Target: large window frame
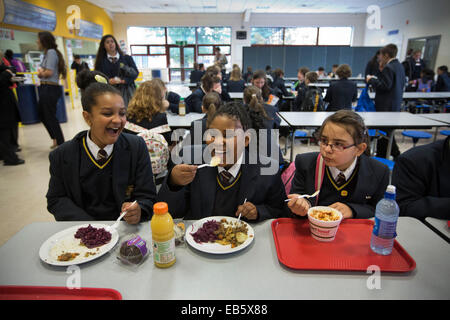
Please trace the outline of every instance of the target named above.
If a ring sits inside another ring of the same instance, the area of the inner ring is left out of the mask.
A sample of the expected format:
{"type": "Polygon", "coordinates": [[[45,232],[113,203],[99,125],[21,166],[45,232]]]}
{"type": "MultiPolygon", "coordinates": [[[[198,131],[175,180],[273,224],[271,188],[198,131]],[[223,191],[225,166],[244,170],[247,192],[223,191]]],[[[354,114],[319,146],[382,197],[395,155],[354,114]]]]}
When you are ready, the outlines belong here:
{"type": "MultiPolygon", "coordinates": [[[[210,61],[213,60],[214,55],[213,51],[210,53],[199,53],[202,47],[210,47],[214,50],[215,47],[221,47],[221,51],[227,51],[226,55],[228,62],[227,68],[231,66],[231,52],[232,30],[231,26],[216,26],[211,28],[230,28],[230,43],[223,43],[199,44],[198,37],[199,39],[198,29],[203,27],[181,26],[168,27],[148,26],[149,27],[138,26],[142,28],[164,28],[165,40],[165,44],[157,43],[159,44],[136,44],[130,43],[130,56],[141,57],[164,56],[166,57],[166,66],[169,70],[169,81],[172,81],[172,71],[183,69],[181,70],[182,78],[181,76],[182,81],[188,80],[187,77],[187,72],[193,70],[193,68],[185,67],[182,61],[184,57],[181,57],[181,62],[182,67],[170,67],[170,48],[177,47],[183,48],[184,47],[194,47],[194,62],[202,63],[204,57],[210,57],[206,60],[210,61]],[[180,45],[169,43],[168,38],[168,28],[195,28],[195,43],[188,43],[180,45]],[[165,47],[165,54],[155,53],[151,53],[151,47],[165,47]],[[142,47],[146,47],[146,53],[133,53],[134,49],[142,49],[142,47]],[[227,48],[229,50],[222,50],[227,48]]],[[[135,27],[134,25],[129,27],[135,27]]],[[[182,48],[181,52],[183,52],[182,48]]]]}
{"type": "Polygon", "coordinates": [[[251,42],[251,46],[341,46],[345,45],[351,46],[353,41],[354,27],[352,26],[339,26],[331,27],[333,26],[321,27],[311,27],[307,26],[289,27],[268,27],[265,26],[261,27],[251,27],[251,34],[250,38],[252,42],[254,29],[267,28],[282,29],[282,39],[281,43],[274,44],[252,43],[251,42]],[[350,40],[348,44],[320,44],[320,28],[351,28],[350,40]],[[294,29],[296,28],[315,28],[317,33],[316,39],[314,44],[286,44],[286,29],[294,29]]]}

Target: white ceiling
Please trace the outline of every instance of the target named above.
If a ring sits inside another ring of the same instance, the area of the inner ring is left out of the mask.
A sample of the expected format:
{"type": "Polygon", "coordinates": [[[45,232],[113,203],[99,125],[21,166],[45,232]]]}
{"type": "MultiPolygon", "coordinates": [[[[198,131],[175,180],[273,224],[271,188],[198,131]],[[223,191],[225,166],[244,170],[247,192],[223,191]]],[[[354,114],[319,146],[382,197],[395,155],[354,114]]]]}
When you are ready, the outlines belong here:
{"type": "Polygon", "coordinates": [[[253,13],[365,13],[369,5],[377,5],[381,8],[387,7],[409,0],[124,0],[86,0],[113,13],[242,13],[248,9],[253,13]]]}

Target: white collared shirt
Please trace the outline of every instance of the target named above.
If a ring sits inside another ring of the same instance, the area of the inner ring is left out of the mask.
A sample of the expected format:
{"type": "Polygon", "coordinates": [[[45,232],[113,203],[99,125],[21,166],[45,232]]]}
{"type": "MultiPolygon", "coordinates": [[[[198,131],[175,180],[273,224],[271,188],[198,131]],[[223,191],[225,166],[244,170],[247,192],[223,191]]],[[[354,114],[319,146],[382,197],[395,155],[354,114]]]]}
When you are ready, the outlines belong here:
{"type": "Polygon", "coordinates": [[[358,157],[355,157],[355,158],[352,164],[344,171],[343,172],[338,169],[335,167],[329,167],[331,175],[336,182],[338,176],[341,172],[345,175],[346,181],[349,179],[353,172],[356,166],[357,161],[358,157]]]}
{"type": "MultiPolygon", "coordinates": [[[[242,152],[240,157],[239,157],[234,165],[229,169],[227,171],[235,178],[237,177],[242,163],[244,152],[242,152]]],[[[218,167],[218,170],[219,174],[226,169],[222,167],[218,167]]]]}
{"type": "Polygon", "coordinates": [[[116,58],[117,60],[115,61],[118,61],[120,57],[120,56],[119,52],[116,52],[116,55],[112,56],[108,54],[107,55],[108,60],[111,61],[111,58],[116,58]]]}
{"type": "MultiPolygon", "coordinates": [[[[96,145],[90,138],[90,131],[88,131],[86,138],[86,143],[88,148],[91,153],[96,159],[97,160],[99,160],[98,153],[98,152],[101,148],[96,145]]],[[[103,150],[105,150],[107,154],[107,158],[109,158],[113,151],[114,144],[111,144],[104,147],[103,150]]]]}

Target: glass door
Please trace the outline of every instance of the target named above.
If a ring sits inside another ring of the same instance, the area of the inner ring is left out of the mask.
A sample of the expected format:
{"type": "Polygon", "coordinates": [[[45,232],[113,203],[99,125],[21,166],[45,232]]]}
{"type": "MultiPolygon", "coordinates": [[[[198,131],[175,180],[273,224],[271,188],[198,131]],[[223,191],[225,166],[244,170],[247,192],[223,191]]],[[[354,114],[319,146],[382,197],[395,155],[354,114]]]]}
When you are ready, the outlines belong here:
{"type": "Polygon", "coordinates": [[[169,77],[170,81],[184,81],[189,79],[189,75],[193,67],[195,60],[195,46],[179,46],[169,45],[169,77]]]}

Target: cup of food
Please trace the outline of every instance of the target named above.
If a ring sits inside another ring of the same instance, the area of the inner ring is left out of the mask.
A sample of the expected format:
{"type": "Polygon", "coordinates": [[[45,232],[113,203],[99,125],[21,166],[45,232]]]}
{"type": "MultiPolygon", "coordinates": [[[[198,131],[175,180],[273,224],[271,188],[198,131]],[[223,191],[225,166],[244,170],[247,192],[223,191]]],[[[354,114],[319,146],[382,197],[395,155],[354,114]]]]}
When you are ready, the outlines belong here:
{"type": "Polygon", "coordinates": [[[329,242],[333,241],[337,232],[339,225],[343,218],[343,214],[336,209],[324,206],[316,206],[312,207],[308,210],[308,217],[310,228],[311,234],[313,238],[319,241],[325,242],[329,242]]]}

